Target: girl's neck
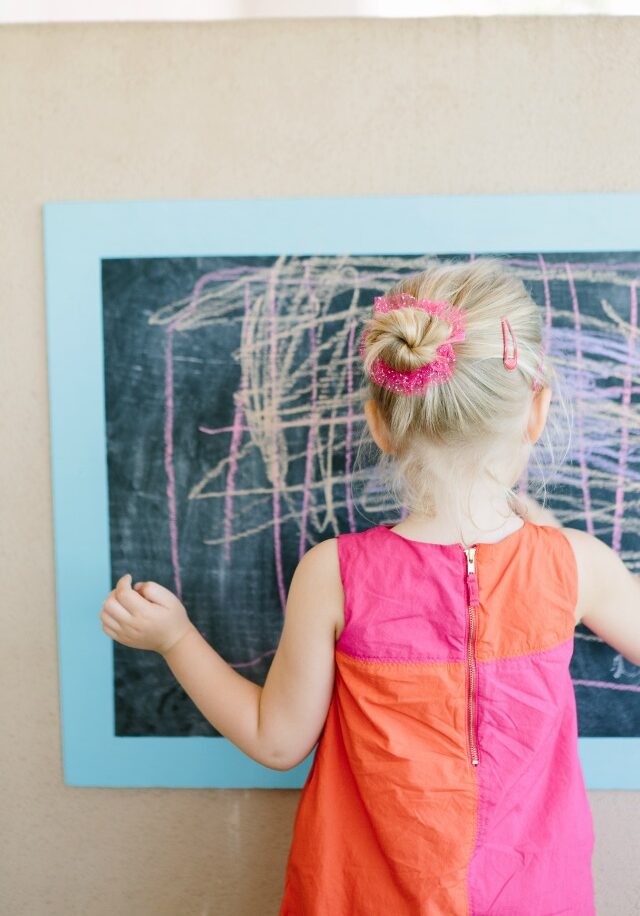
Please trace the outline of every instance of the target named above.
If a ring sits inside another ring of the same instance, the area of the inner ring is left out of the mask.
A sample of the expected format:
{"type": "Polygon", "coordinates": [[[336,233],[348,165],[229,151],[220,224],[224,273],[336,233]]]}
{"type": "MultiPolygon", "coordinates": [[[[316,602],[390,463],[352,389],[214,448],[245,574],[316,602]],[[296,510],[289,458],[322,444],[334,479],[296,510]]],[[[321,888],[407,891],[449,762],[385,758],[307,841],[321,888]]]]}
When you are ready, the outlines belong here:
{"type": "Polygon", "coordinates": [[[495,505],[474,506],[472,516],[461,516],[457,525],[450,514],[439,513],[432,517],[411,513],[394,526],[394,530],[413,540],[445,544],[459,542],[469,545],[479,542],[498,541],[522,527],[525,511],[521,514],[505,504],[498,510],[495,505]]]}

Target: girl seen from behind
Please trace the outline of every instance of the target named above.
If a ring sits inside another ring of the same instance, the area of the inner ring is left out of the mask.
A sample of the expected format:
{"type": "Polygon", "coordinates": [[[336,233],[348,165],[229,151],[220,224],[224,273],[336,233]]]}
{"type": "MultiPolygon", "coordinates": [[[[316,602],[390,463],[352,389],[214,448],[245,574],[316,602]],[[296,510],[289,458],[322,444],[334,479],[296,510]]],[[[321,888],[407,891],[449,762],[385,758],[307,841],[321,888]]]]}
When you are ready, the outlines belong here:
{"type": "Polygon", "coordinates": [[[559,455],[550,400],[561,395],[551,359],[543,352],[541,313],[520,279],[495,257],[469,262],[435,261],[376,298],[360,339],[367,424],[390,495],[405,509],[403,520],[325,539],[305,553],[291,580],[282,635],[264,687],[252,683],[226,664],[195,628],[177,596],[154,581],[134,584],[124,575],[106,599],[100,615],[105,633],[125,645],[160,652],[180,683],[212,725],[255,760],[275,769],[291,769],[318,746],[295,815],[279,916],[418,916],[594,914],[593,825],[578,754],[575,696],[569,671],[575,626],[580,620],[633,663],[640,664],[640,584],[608,546],[580,529],[566,528],[516,488],[532,457],[557,467],[559,455]]]}

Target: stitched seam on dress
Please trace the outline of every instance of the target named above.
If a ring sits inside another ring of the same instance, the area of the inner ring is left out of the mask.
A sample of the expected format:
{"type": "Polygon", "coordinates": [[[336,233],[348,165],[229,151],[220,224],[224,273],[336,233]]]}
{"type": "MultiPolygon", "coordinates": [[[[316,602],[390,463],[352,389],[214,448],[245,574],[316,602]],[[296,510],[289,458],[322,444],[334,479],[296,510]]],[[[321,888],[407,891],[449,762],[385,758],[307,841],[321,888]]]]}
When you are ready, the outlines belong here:
{"type": "Polygon", "coordinates": [[[520,659],[525,659],[542,654],[551,650],[564,646],[569,642],[573,642],[574,638],[573,633],[571,637],[561,641],[542,648],[536,649],[530,652],[520,653],[508,656],[496,656],[495,658],[487,659],[475,659],[480,664],[489,664],[498,661],[508,661],[520,659]]]}
{"type": "Polygon", "coordinates": [[[441,659],[432,659],[428,658],[420,659],[400,659],[394,660],[387,657],[357,655],[353,655],[347,652],[343,649],[336,649],[335,652],[357,662],[375,662],[378,664],[392,666],[412,664],[421,664],[426,663],[435,665],[436,664],[448,666],[453,665],[457,666],[465,663],[465,659],[445,661],[441,659]]]}

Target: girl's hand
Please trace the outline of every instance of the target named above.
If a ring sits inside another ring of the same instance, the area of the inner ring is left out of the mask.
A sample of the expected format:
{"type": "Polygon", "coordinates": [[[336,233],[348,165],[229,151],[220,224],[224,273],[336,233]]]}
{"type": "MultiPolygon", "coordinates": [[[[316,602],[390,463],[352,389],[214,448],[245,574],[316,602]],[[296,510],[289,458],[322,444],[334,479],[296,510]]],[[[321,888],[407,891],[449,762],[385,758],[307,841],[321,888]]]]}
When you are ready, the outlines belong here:
{"type": "Polygon", "coordinates": [[[136,583],[132,588],[130,573],[120,578],[105,600],[99,616],[103,623],[103,631],[118,642],[129,647],[155,651],[163,655],[179,641],[193,626],[182,603],[171,591],[154,581],[136,583]]]}

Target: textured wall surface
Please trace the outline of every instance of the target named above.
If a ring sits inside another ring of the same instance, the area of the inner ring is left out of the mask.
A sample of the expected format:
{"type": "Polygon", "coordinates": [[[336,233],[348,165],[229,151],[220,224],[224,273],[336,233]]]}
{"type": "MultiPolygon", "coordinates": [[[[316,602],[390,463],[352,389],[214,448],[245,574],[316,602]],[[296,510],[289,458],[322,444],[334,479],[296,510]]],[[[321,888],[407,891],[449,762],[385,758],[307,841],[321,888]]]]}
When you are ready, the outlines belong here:
{"type": "MultiPolygon", "coordinates": [[[[3,714],[0,910],[13,916],[269,916],[277,912],[298,791],[67,788],[62,782],[51,505],[41,205],[48,200],[602,191],[639,190],[640,78],[637,62],[640,21],[631,19],[529,17],[513,19],[357,20],[273,20],[217,23],[6,26],[0,29],[0,300],[2,336],[0,367],[2,620],[3,662],[0,671],[3,714]]],[[[595,875],[599,916],[640,913],[639,850],[640,792],[590,792],[596,830],[595,875]]]]}

